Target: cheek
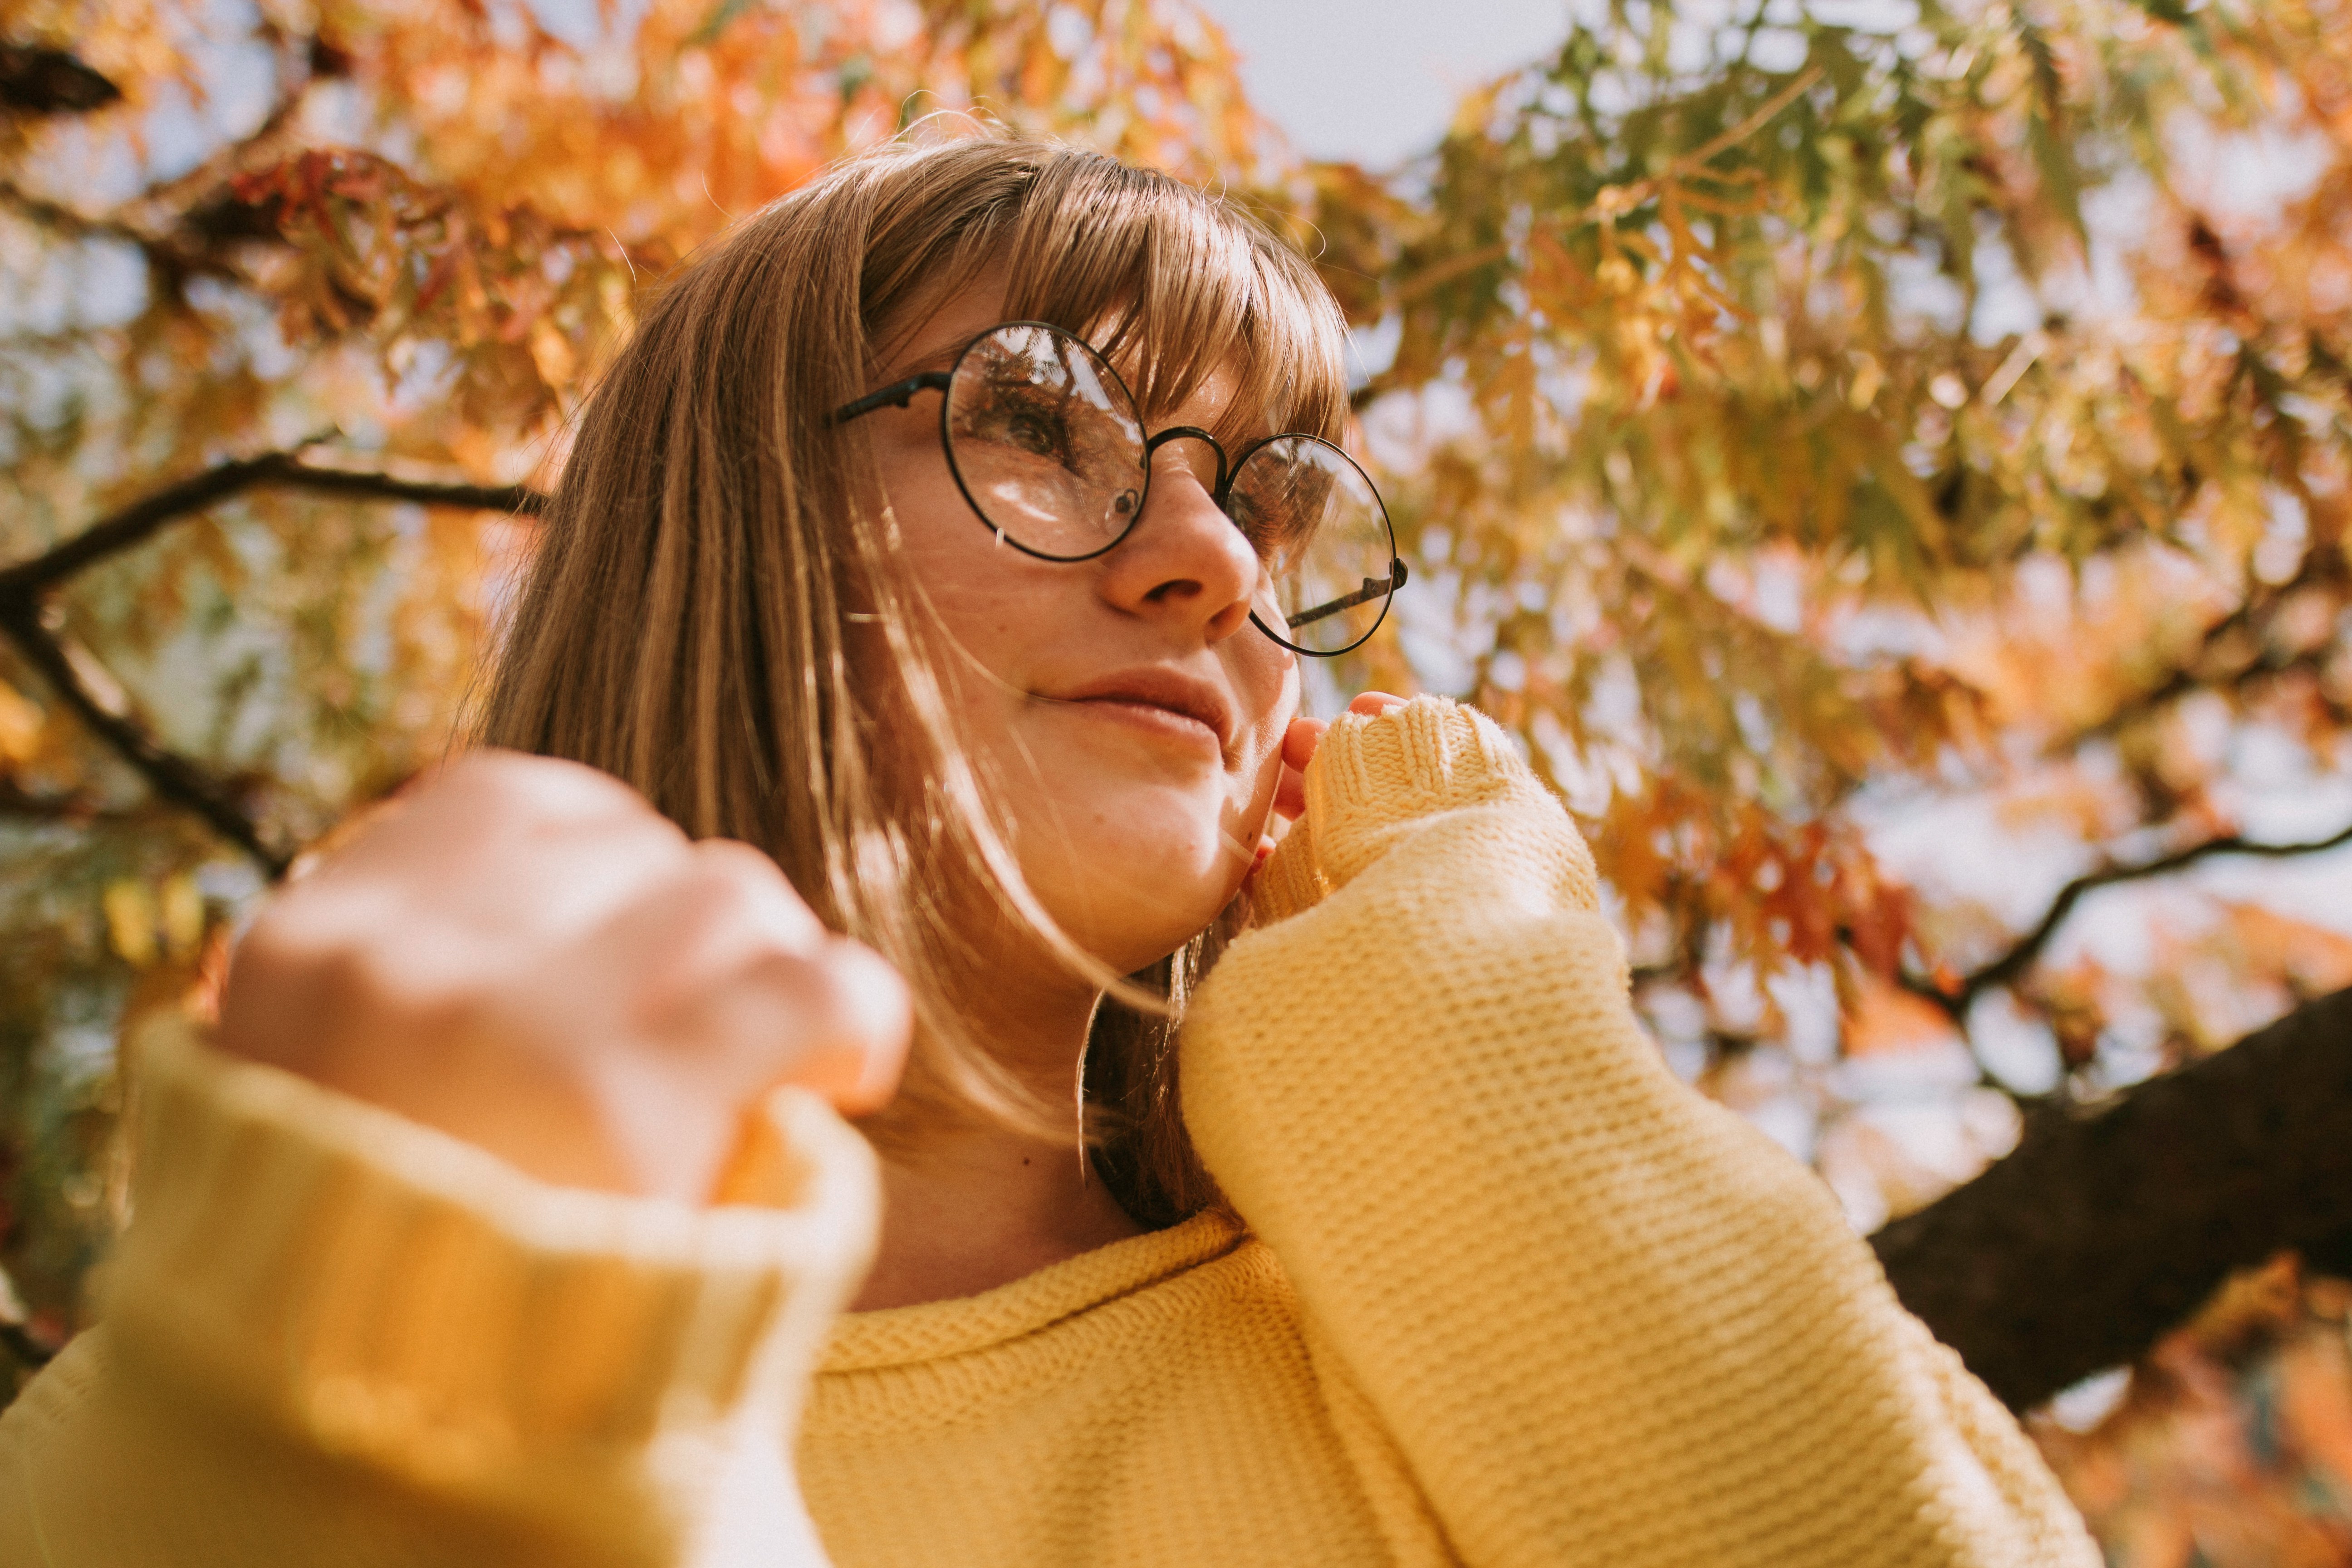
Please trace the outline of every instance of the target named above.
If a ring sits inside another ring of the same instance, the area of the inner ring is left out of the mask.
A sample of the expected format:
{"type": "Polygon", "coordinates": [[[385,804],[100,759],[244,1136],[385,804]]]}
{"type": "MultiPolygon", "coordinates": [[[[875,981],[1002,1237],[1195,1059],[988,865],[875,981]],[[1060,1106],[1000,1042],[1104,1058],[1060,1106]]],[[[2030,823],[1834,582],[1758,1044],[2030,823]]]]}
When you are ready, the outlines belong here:
{"type": "Polygon", "coordinates": [[[1265,828],[1283,773],[1282,748],[1285,736],[1299,710],[1300,685],[1296,658],[1252,627],[1237,636],[1248,641],[1228,662],[1229,677],[1243,716],[1242,729],[1245,738],[1232,783],[1227,829],[1244,843],[1254,846],[1265,828]]]}
{"type": "Polygon", "coordinates": [[[898,527],[895,545],[908,578],[952,644],[943,673],[960,690],[971,686],[970,663],[1017,679],[1021,650],[1036,645],[1041,619],[1052,616],[1055,593],[1071,586],[1044,565],[1003,544],[974,515],[941,464],[936,476],[926,473],[891,484],[890,509],[898,527]]]}

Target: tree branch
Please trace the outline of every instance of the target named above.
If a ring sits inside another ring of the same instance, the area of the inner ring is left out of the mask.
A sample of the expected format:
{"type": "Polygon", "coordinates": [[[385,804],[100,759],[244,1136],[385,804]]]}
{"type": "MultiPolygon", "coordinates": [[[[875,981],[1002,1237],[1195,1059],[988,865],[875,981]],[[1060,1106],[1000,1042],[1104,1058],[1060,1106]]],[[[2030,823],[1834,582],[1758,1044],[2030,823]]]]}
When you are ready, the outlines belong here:
{"type": "Polygon", "coordinates": [[[546,497],[523,486],[496,487],[410,481],[382,473],[320,467],[304,463],[297,453],[281,451],[227,461],[149,495],[32,558],[0,569],[0,605],[27,599],[91,564],[144,542],[169,523],[249,489],[275,486],[379,500],[536,515],[546,497]]]}
{"type": "Polygon", "coordinates": [[[280,80],[292,79],[261,122],[245,135],[217,147],[194,166],[141,191],[97,216],[0,181],[0,199],[45,228],[79,237],[110,238],[140,247],[152,267],[172,279],[207,275],[241,281],[227,244],[238,239],[276,236],[273,227],[255,227],[251,214],[231,193],[234,177],[282,153],[316,79],[343,72],[349,65],[339,50],[314,36],[282,39],[278,51],[280,80]]]}
{"type": "Polygon", "coordinates": [[[228,461],[151,494],[39,554],[0,570],[0,630],[89,729],[142,775],[157,795],[194,813],[258,863],[273,879],[282,875],[290,858],[270,843],[228,787],[190,760],[161,745],[132,717],[101,700],[77,671],[65,646],[42,625],[42,595],[75,573],[146,541],[169,523],[251,488],[275,486],[377,500],[536,514],[546,498],[526,488],[415,482],[377,472],[325,468],[304,463],[297,452],[279,452],[228,461]]]}
{"type": "Polygon", "coordinates": [[[128,814],[101,805],[94,799],[82,794],[42,795],[25,790],[14,781],[0,779],[0,816],[35,820],[79,823],[125,817],[128,814]]]}
{"type": "Polygon", "coordinates": [[[290,66],[301,72],[291,87],[284,90],[263,121],[246,135],[220,146],[194,167],[140,192],[128,205],[152,211],[182,212],[269,153],[293,126],[320,72],[315,67],[321,51],[320,40],[312,36],[285,39],[278,52],[282,71],[290,66]]]}
{"type": "Polygon", "coordinates": [[[1998,958],[1969,973],[1948,988],[1907,972],[1898,978],[1906,990],[1935,1003],[1958,1021],[1978,996],[1987,990],[2011,984],[2037,961],[2081,900],[2093,891],[2120,883],[2169,874],[2212,857],[2237,856],[2284,858],[2324,852],[2352,843],[2352,824],[2325,838],[2301,843],[2275,844],[2249,840],[2239,835],[2224,835],[2144,862],[2110,864],[2070,880],[2060,890],[2039,921],[1998,958]]]}
{"type": "Polygon", "coordinates": [[[2352,1231],[2352,988],[2307,1003],[2263,1030],[2191,1065],[2130,1088],[2095,1107],[2053,1106],[2030,1116],[2018,1148],[1979,1177],[1870,1237],[1899,1298],[2012,1409],[2028,1409],[2086,1375],[2135,1360],[2204,1300],[2227,1276],[2291,1248],[2337,1268],[2352,1231]]]}
{"type": "Polygon", "coordinates": [[[79,239],[103,239],[133,246],[142,254],[151,270],[171,279],[207,276],[241,282],[236,268],[215,250],[191,242],[188,231],[175,226],[158,233],[119,216],[94,216],[60,203],[27,192],[11,183],[0,179],[0,202],[50,233],[79,239]]]}
{"type": "Polygon", "coordinates": [[[2047,745],[2044,755],[2067,755],[2092,741],[2111,738],[2133,718],[2157,710],[2197,690],[2210,688],[2239,689],[2299,668],[2313,668],[2320,662],[2312,651],[2298,653],[2264,647],[2271,616],[2306,588],[2316,585],[2342,591],[2352,567],[2340,549],[2326,544],[2308,551],[2294,574],[2284,582],[2263,587],[2231,611],[2205,626],[2188,658],[2116,703],[2105,715],[2047,745]],[[2249,645],[2242,655],[2216,668],[2216,653],[2226,653],[2231,640],[2243,638],[2249,645]]]}
{"type": "Polygon", "coordinates": [[[0,105],[18,113],[39,115],[89,112],[121,100],[122,92],[115,83],[67,51],[44,46],[0,42],[0,105]]]}
{"type": "Polygon", "coordinates": [[[29,193],[9,181],[0,181],[0,200],[37,225],[79,237],[110,238],[128,243],[166,258],[176,258],[178,255],[152,236],[118,218],[94,217],[57,202],[29,193]]]}
{"type": "Polygon", "coordinates": [[[156,795],[194,813],[261,866],[273,880],[283,875],[290,858],[267,842],[257,823],[226,786],[186,758],[160,745],[131,716],[114,711],[93,692],[74,668],[64,646],[41,625],[39,610],[33,598],[0,598],[0,630],[84,724],[141,774],[156,795]]]}
{"type": "MultiPolygon", "coordinates": [[[[2201,689],[2241,692],[2295,672],[2316,673],[2324,668],[2334,648],[2325,646],[2299,650],[2266,650],[2224,671],[2200,668],[2196,663],[2174,668],[2168,675],[2120,704],[2097,721],[2073,731],[2045,748],[2045,756],[2063,757],[2093,741],[2111,739],[2134,719],[2151,713],[2201,689]]],[[[2340,716],[2344,705],[2321,694],[2320,702],[2334,715],[2340,716]]]]}

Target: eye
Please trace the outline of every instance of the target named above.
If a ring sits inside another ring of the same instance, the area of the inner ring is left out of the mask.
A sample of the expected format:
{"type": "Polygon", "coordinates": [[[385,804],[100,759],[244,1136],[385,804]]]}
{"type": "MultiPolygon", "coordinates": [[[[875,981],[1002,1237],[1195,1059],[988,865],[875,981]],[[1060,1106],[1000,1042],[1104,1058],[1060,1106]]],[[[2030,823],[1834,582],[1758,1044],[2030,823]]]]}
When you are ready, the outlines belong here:
{"type": "Polygon", "coordinates": [[[1064,421],[1055,415],[1036,409],[1018,409],[1011,412],[1003,423],[1003,437],[1009,444],[1039,457],[1060,458],[1068,445],[1068,433],[1064,421]]]}
{"type": "Polygon", "coordinates": [[[1225,511],[1268,568],[1278,574],[1288,570],[1304,545],[1306,530],[1295,507],[1267,504],[1269,498],[1254,493],[1250,489],[1238,486],[1228,496],[1225,511]]]}

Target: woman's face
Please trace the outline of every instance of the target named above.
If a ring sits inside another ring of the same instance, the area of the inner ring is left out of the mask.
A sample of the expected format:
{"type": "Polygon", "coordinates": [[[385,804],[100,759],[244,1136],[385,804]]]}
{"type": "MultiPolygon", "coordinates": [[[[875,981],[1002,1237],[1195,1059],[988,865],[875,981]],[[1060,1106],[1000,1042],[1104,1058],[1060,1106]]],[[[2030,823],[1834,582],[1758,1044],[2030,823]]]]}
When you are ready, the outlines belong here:
{"type": "MultiPolygon", "coordinates": [[[[1122,973],[1140,969],[1177,948],[1213,920],[1249,872],[1282,771],[1282,739],[1298,704],[1296,657],[1253,626],[1249,611],[1265,587],[1254,548],[1212,500],[1216,458],[1204,443],[1180,439],[1158,450],[1142,517],[1118,547],[1090,561],[1047,563],[1001,543],[962,497],[941,450],[939,395],[923,393],[906,409],[883,408],[857,422],[873,442],[902,559],[955,647],[945,670],[967,748],[1006,792],[1019,863],[1034,892],[1074,940],[1122,973]]],[[[948,366],[966,342],[1003,320],[1001,287],[977,287],[956,296],[886,347],[879,384],[948,366]]],[[[1148,411],[1149,430],[1181,424],[1255,439],[1254,411],[1233,407],[1232,377],[1215,374],[1181,407],[1148,411]]]]}

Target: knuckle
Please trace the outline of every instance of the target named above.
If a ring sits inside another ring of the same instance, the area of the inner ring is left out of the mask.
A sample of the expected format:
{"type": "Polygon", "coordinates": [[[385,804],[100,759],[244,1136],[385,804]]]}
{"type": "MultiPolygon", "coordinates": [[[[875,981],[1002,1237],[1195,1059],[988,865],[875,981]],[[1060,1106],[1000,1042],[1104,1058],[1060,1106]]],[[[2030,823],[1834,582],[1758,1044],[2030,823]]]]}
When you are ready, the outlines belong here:
{"type": "Polygon", "coordinates": [[[760,923],[772,941],[788,947],[803,947],[824,935],[820,923],[773,859],[756,847],[735,840],[711,839],[694,843],[691,860],[693,882],[736,918],[760,923]]]}
{"type": "Polygon", "coordinates": [[[258,919],[233,953],[223,995],[221,1026],[223,1044],[275,1042],[262,1054],[316,1064],[335,1056],[341,1045],[386,1035],[407,1037],[448,1024],[461,1015],[468,999],[457,988],[415,972],[394,934],[352,921],[330,923],[303,919],[298,910],[258,919]]]}
{"type": "Polygon", "coordinates": [[[251,982],[304,998],[321,1009],[377,1013],[393,1004],[403,993],[403,971],[383,937],[372,938],[364,930],[337,929],[316,922],[285,920],[258,921],[236,952],[236,964],[251,982]]]}
{"type": "Polygon", "coordinates": [[[482,748],[467,752],[446,764],[436,779],[421,793],[476,812],[583,827],[601,827],[636,817],[667,825],[639,794],[616,777],[582,763],[494,748],[482,748]]]}
{"type": "Polygon", "coordinates": [[[404,1011],[410,999],[401,969],[381,943],[361,939],[332,943],[315,954],[307,966],[308,988],[320,1005],[353,1015],[380,1016],[388,1012],[404,1011]]]}
{"type": "Polygon", "coordinates": [[[736,924],[752,918],[762,901],[762,892],[755,875],[733,861],[696,854],[667,879],[667,885],[650,896],[679,904],[689,920],[704,927],[736,924]]]}
{"type": "Polygon", "coordinates": [[[341,938],[324,900],[311,888],[302,887],[285,891],[266,902],[235,946],[234,961],[249,972],[275,975],[293,975],[318,966],[341,938]]]}
{"type": "Polygon", "coordinates": [[[771,857],[751,845],[734,839],[711,838],[696,841],[690,847],[695,863],[711,876],[740,879],[751,885],[773,885],[789,888],[782,872],[771,857]]]}
{"type": "Polygon", "coordinates": [[[911,1003],[904,981],[895,969],[866,947],[845,939],[834,939],[816,953],[793,960],[783,973],[806,1036],[812,1040],[862,1046],[868,1042],[890,1040],[904,1034],[911,1020],[911,1003]]]}

